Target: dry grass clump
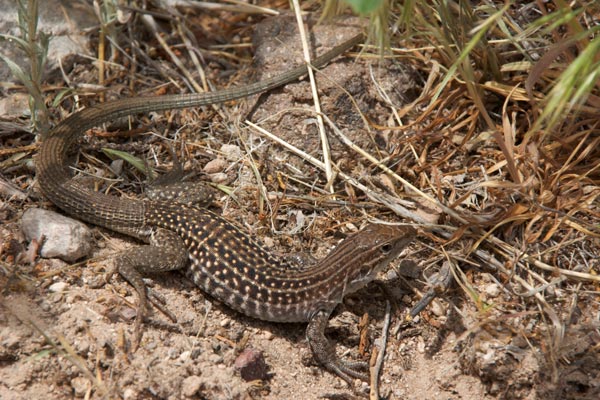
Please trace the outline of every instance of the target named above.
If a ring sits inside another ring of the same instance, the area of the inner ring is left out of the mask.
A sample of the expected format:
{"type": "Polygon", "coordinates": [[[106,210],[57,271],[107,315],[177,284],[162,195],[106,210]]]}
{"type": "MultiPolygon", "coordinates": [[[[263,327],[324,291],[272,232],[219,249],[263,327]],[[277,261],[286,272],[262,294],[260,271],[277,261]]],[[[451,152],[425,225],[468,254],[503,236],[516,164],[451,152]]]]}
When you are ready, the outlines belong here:
{"type": "Polygon", "coordinates": [[[403,6],[393,1],[389,10],[406,28],[404,32],[391,33],[392,55],[412,64],[426,76],[427,83],[420,98],[399,112],[406,124],[400,127],[377,127],[406,133],[399,145],[408,141],[414,162],[408,167],[416,173],[411,182],[427,195],[426,202],[434,198],[440,210],[446,211],[437,221],[445,223],[442,235],[452,236],[452,242],[471,243],[460,251],[440,254],[439,259],[450,257],[459,264],[475,264],[497,268],[496,278],[512,293],[513,304],[487,304],[481,301],[476,282],[457,270],[456,277],[482,313],[481,327],[503,325],[544,349],[553,383],[559,382],[565,335],[573,326],[595,324],[593,316],[598,310],[600,211],[600,128],[598,122],[600,58],[598,28],[598,4],[590,1],[573,9],[559,1],[551,3],[485,3],[475,6],[467,2],[411,2],[410,18],[405,21],[403,6]],[[530,316],[520,316],[518,324],[497,318],[533,310],[530,316]],[[529,324],[538,322],[535,329],[526,328],[529,324]],[[571,318],[581,311],[582,318],[571,318]]]}

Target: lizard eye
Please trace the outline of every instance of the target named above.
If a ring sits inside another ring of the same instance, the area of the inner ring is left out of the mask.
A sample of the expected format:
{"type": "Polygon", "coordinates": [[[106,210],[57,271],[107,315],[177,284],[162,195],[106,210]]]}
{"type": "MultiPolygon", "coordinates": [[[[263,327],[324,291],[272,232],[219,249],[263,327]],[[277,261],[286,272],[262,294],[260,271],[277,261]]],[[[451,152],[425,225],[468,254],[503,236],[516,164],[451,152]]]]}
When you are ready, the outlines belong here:
{"type": "Polygon", "coordinates": [[[382,246],[381,249],[383,253],[390,253],[392,250],[392,245],[388,243],[382,246]]]}

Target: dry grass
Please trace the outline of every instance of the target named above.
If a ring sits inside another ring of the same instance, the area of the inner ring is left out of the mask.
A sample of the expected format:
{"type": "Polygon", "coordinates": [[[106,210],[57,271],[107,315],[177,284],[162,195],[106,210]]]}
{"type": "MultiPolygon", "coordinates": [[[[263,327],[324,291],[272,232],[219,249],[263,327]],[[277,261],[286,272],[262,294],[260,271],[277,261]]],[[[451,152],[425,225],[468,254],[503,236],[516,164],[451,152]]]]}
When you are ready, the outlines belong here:
{"type": "MultiPolygon", "coordinates": [[[[392,38],[392,53],[413,64],[428,77],[428,86],[417,103],[412,103],[407,111],[408,124],[397,129],[410,134],[415,163],[413,167],[420,190],[432,195],[441,209],[450,208],[443,236],[452,236],[453,242],[472,240],[472,244],[450,258],[458,262],[462,257],[476,263],[495,267],[505,285],[514,285],[518,306],[490,305],[505,316],[533,306],[537,312],[521,321],[522,327],[541,317],[547,324],[543,338],[525,329],[518,332],[544,348],[553,381],[558,383],[563,339],[571,324],[569,319],[577,302],[589,317],[597,312],[599,220],[600,202],[600,133],[597,119],[599,82],[597,19],[598,5],[590,2],[573,11],[562,2],[548,3],[540,10],[540,3],[516,4],[493,7],[491,2],[472,9],[467,2],[429,5],[423,2],[411,9],[410,39],[398,42],[392,38]],[[406,47],[395,53],[393,45],[406,47]]],[[[461,272],[456,279],[476,304],[480,304],[472,282],[461,272]]],[[[481,316],[481,327],[498,324],[487,309],[481,316]]]]}

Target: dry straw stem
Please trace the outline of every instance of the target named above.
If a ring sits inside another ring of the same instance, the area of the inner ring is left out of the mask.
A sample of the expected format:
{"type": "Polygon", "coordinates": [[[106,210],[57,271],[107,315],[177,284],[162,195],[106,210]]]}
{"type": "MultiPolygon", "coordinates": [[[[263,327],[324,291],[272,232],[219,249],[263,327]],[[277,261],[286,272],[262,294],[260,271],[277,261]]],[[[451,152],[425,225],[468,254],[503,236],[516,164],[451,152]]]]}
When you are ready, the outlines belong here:
{"type": "MultiPolygon", "coordinates": [[[[274,141],[319,169],[324,170],[325,166],[323,162],[313,157],[307,153],[297,148],[268,131],[250,121],[246,120],[245,123],[259,133],[274,141]]],[[[377,194],[373,192],[370,188],[361,183],[355,178],[336,168],[335,167],[337,175],[344,181],[351,184],[351,185],[369,195],[371,195],[377,198],[377,194]]],[[[417,220],[418,216],[397,203],[397,208],[393,211],[398,212],[398,208],[401,210],[400,215],[417,220]]],[[[308,111],[310,110],[303,109],[303,111],[308,111]]]]}
{"type": "MultiPolygon", "coordinates": [[[[507,12],[510,7],[520,6],[525,11],[532,11],[534,4],[524,6],[514,2],[507,2],[499,10],[492,4],[479,4],[475,6],[468,2],[424,1],[383,1],[381,10],[370,16],[370,31],[382,49],[389,43],[388,36],[398,29],[413,40],[423,38],[434,46],[448,68],[443,83],[433,97],[434,102],[450,80],[460,77],[484,120],[491,130],[495,125],[486,108],[482,89],[504,88],[507,92],[516,91],[519,95],[518,100],[537,100],[542,106],[541,113],[527,134],[533,135],[543,127],[549,133],[572,111],[582,111],[592,112],[599,104],[596,97],[589,94],[595,89],[599,89],[600,64],[597,56],[600,52],[600,37],[595,36],[600,28],[590,23],[598,13],[600,8],[596,2],[584,2],[582,6],[574,8],[562,1],[556,1],[556,8],[550,13],[540,1],[536,3],[543,15],[530,21],[522,28],[520,22],[507,12]],[[522,88],[517,89],[506,86],[499,81],[502,74],[510,64],[502,54],[497,54],[495,49],[504,44],[511,44],[523,58],[519,62],[526,72],[532,71],[526,78],[527,99],[522,88]],[[534,96],[533,89],[534,83],[546,80],[551,89],[548,95],[534,96]],[[496,78],[481,85],[477,80],[474,66],[496,78]],[[547,36],[558,37],[556,31],[567,25],[569,36],[554,43],[547,36]],[[531,52],[535,45],[545,54],[536,62],[532,59],[531,52]],[[582,51],[576,58],[570,57],[569,51],[576,46],[582,51]],[[560,55],[566,56],[566,63],[552,63],[560,55]],[[388,23],[390,14],[397,18],[390,29],[388,23]],[[488,18],[480,19],[480,15],[488,14],[488,18]]],[[[339,1],[330,0],[326,2],[324,14],[330,16],[340,11],[339,1]]]]}
{"type": "MultiPolygon", "coordinates": [[[[514,85],[504,83],[499,76],[496,80],[489,80],[478,87],[482,89],[493,89],[494,93],[501,95],[505,98],[502,114],[502,129],[498,129],[494,124],[488,124],[492,136],[502,151],[503,159],[495,168],[506,167],[514,184],[513,189],[528,194],[532,185],[546,184],[537,176],[531,173],[537,169],[530,164],[531,161],[537,162],[540,156],[548,156],[557,150],[558,142],[546,144],[539,140],[534,143],[528,141],[529,136],[525,135],[525,140],[518,144],[524,133],[531,132],[531,127],[521,122],[529,122],[521,117],[523,113],[537,124],[542,118],[538,119],[528,108],[515,108],[515,102],[532,101],[542,98],[540,93],[529,90],[527,94],[519,85],[524,81],[523,76],[527,71],[523,69],[524,63],[503,64],[500,72],[517,72],[513,77],[514,85]]],[[[574,143],[573,153],[566,156],[567,161],[550,182],[552,186],[544,195],[552,193],[565,172],[589,160],[593,164],[579,176],[577,184],[583,183],[588,179],[598,175],[598,157],[594,156],[597,141],[594,137],[597,133],[594,125],[586,125],[591,127],[582,135],[581,127],[586,126],[583,121],[578,126],[569,127],[561,133],[568,144],[574,143]],[[573,136],[568,135],[568,131],[573,131],[573,136]]],[[[507,27],[527,32],[531,35],[536,31],[515,28],[515,22],[507,15],[496,12],[471,32],[482,32],[484,27],[491,33],[501,33],[507,37],[493,42],[500,43],[502,39],[512,44],[520,42],[527,45],[526,38],[533,42],[536,38],[530,37],[523,33],[516,38],[510,35],[507,27]],[[492,29],[491,21],[497,23],[497,28],[492,29]]],[[[445,45],[441,46],[442,54],[447,54],[448,59],[464,60],[467,56],[473,58],[472,62],[483,66],[474,50],[478,47],[474,38],[467,43],[465,50],[457,54],[451,49],[460,48],[460,41],[451,42],[452,35],[446,35],[432,29],[433,33],[438,32],[437,36],[445,45]]],[[[466,85],[472,77],[462,71],[458,76],[448,73],[437,87],[431,99],[430,106],[435,104],[438,110],[442,105],[447,107],[450,103],[440,104],[437,99],[440,93],[450,94],[454,84],[466,85]]],[[[480,107],[479,101],[475,98],[474,103],[476,116],[483,116],[486,121],[488,112],[480,107]]],[[[458,70],[459,62],[454,60],[448,71],[458,70]]],[[[592,194],[583,204],[591,204],[598,195],[592,194]]],[[[594,51],[594,46],[586,47],[582,56],[594,51]]],[[[503,54],[499,52],[495,59],[506,59],[509,52],[503,54]]],[[[496,77],[495,71],[487,71],[490,77],[496,77]]],[[[486,54],[499,47],[490,46],[486,54]]],[[[583,228],[586,234],[595,230],[583,228]]],[[[457,132],[456,125],[449,128],[457,132]]],[[[476,129],[469,129],[470,136],[476,129]]],[[[558,115],[554,110],[548,114],[558,115]]],[[[531,61],[524,64],[531,67],[531,61]]],[[[543,62],[539,68],[544,71],[543,62]]],[[[406,126],[399,129],[407,130],[406,126]]],[[[516,48],[522,49],[521,45],[516,48]]]]}
{"type": "MultiPolygon", "coordinates": [[[[321,143],[322,157],[324,164],[324,170],[327,182],[326,187],[331,191],[329,192],[334,193],[332,164],[329,143],[325,130],[324,124],[321,115],[321,109],[317,87],[312,67],[307,69],[312,94],[315,112],[317,115],[317,126],[319,130],[319,135],[321,143]]],[[[310,67],[310,48],[307,39],[306,31],[304,25],[301,14],[300,6],[298,0],[294,0],[292,2],[300,37],[302,44],[304,60],[310,67]]]]}

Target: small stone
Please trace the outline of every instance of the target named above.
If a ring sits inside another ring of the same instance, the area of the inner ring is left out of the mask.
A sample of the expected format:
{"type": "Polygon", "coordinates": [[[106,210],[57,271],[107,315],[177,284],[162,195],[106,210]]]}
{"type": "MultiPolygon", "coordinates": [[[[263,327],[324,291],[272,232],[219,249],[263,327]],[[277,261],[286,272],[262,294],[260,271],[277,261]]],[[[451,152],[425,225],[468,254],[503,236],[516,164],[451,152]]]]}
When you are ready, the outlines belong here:
{"type": "Polygon", "coordinates": [[[270,331],[265,331],[263,335],[264,339],[269,340],[273,340],[274,336],[275,337],[273,333],[270,331]]]}
{"type": "Polygon", "coordinates": [[[222,146],[220,150],[223,154],[226,160],[232,161],[236,161],[240,160],[243,156],[243,154],[239,146],[234,145],[230,144],[226,144],[222,146]]]}
{"type": "Polygon", "coordinates": [[[389,370],[389,374],[393,377],[398,377],[402,376],[403,372],[403,370],[401,366],[396,363],[391,365],[389,370]]]}
{"type": "Polygon", "coordinates": [[[116,176],[120,176],[122,174],[124,165],[124,160],[122,159],[118,159],[111,162],[110,167],[111,170],[116,176]]]}
{"type": "Polygon", "coordinates": [[[203,386],[203,379],[199,376],[189,376],[183,380],[181,388],[182,394],[186,397],[191,397],[196,396],[203,386]]]}
{"type": "Polygon", "coordinates": [[[154,351],[157,349],[158,345],[156,341],[150,341],[145,344],[145,349],[148,351],[154,351]]]}
{"type": "Polygon", "coordinates": [[[227,318],[223,318],[219,323],[220,326],[224,328],[226,328],[230,326],[231,322],[231,320],[227,318]]]}
{"type": "Polygon", "coordinates": [[[189,358],[192,360],[196,360],[203,352],[204,351],[200,348],[196,347],[190,352],[189,358]]]}
{"type": "Polygon", "coordinates": [[[22,338],[14,332],[7,328],[0,330],[0,336],[1,340],[0,343],[0,347],[4,347],[5,349],[12,350],[19,348],[22,338]]]}
{"type": "Polygon", "coordinates": [[[493,395],[499,394],[501,391],[502,390],[502,386],[497,382],[493,382],[491,387],[489,389],[489,393],[493,395]]]}
{"type": "Polygon", "coordinates": [[[106,283],[106,276],[103,274],[97,274],[85,279],[85,280],[88,286],[92,289],[97,289],[103,287],[106,283]]]}
{"type": "Polygon", "coordinates": [[[74,393],[76,397],[84,397],[91,387],[91,382],[86,378],[80,377],[76,377],[71,380],[71,385],[73,389],[74,393]]]}
{"type": "Polygon", "coordinates": [[[190,359],[191,359],[191,351],[187,350],[185,351],[183,351],[179,356],[179,361],[183,363],[184,362],[190,359]]]}
{"type": "Polygon", "coordinates": [[[385,279],[387,281],[391,281],[397,279],[398,279],[398,274],[394,269],[390,269],[386,274],[385,279]]]}
{"type": "Polygon", "coordinates": [[[51,284],[48,288],[48,290],[53,293],[63,293],[68,286],[69,285],[65,282],[59,282],[61,281],[51,284]]]}
{"type": "Polygon", "coordinates": [[[494,283],[486,286],[485,289],[484,288],[486,294],[492,298],[493,298],[497,297],[500,293],[500,289],[498,285],[494,283]]]}
{"type": "Polygon", "coordinates": [[[263,380],[268,379],[268,366],[266,363],[262,352],[251,348],[246,348],[236,359],[234,363],[234,369],[239,372],[242,379],[246,381],[263,380]]]}
{"type": "Polygon", "coordinates": [[[205,165],[203,169],[203,172],[207,174],[213,174],[222,172],[227,168],[228,164],[225,160],[221,158],[217,158],[210,161],[206,164],[205,165]]]}
{"type": "Polygon", "coordinates": [[[262,241],[263,241],[264,246],[267,248],[271,248],[275,246],[275,244],[274,240],[270,237],[263,237],[262,241]]]}
{"type": "Polygon", "coordinates": [[[123,399],[126,400],[132,400],[137,398],[137,394],[136,391],[130,388],[126,388],[123,392],[123,399]]]}
{"type": "Polygon", "coordinates": [[[417,350],[420,354],[424,354],[425,352],[425,343],[423,339],[422,338],[418,338],[420,339],[417,342],[417,350]]]}
{"type": "Polygon", "coordinates": [[[76,340],[74,343],[74,347],[75,349],[78,354],[86,354],[89,352],[90,348],[90,343],[88,340],[84,339],[82,340],[76,340]]]}
{"type": "Polygon", "coordinates": [[[169,358],[171,359],[175,359],[179,357],[180,354],[178,349],[172,348],[170,349],[169,349],[167,353],[169,358]]]}
{"type": "Polygon", "coordinates": [[[221,355],[217,354],[212,354],[208,356],[208,359],[211,364],[219,364],[223,363],[223,358],[221,355]]]}
{"type": "Polygon", "coordinates": [[[437,301],[433,301],[430,305],[431,312],[438,317],[443,317],[446,313],[446,308],[442,306],[441,302],[437,301]]]}
{"type": "Polygon", "coordinates": [[[227,181],[228,179],[228,178],[227,174],[223,173],[216,173],[214,174],[210,174],[210,178],[211,182],[216,183],[222,183],[227,181]]]}
{"type": "Polygon", "coordinates": [[[129,307],[121,307],[119,310],[120,317],[124,320],[127,321],[132,321],[136,318],[137,314],[137,310],[133,308],[129,307]]]}

